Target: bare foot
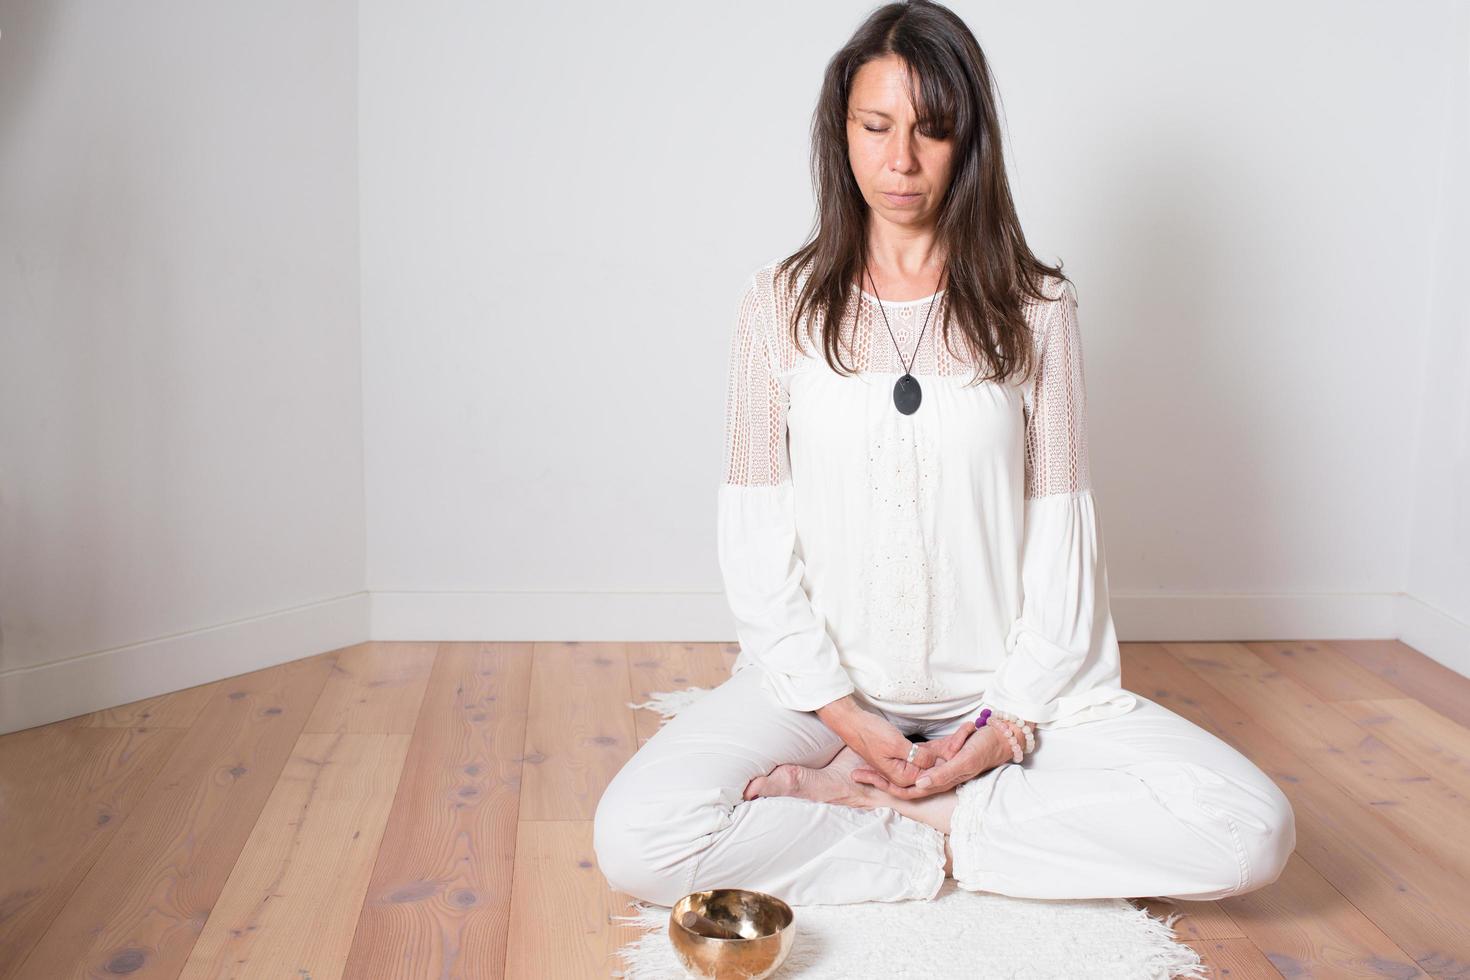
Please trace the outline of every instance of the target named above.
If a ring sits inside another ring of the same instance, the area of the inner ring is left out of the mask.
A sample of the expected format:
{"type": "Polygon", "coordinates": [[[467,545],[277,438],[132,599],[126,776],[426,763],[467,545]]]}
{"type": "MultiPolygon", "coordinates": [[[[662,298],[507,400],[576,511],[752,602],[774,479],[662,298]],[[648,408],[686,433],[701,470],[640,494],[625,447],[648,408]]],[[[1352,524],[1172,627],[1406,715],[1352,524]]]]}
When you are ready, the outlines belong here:
{"type": "Polygon", "coordinates": [[[793,764],[778,765],[770,774],[752,779],[744,791],[743,798],[747,800],[762,797],[784,796],[870,809],[875,805],[876,789],[854,781],[849,774],[853,769],[865,764],[861,757],[849,747],[845,748],[823,769],[812,769],[793,764]]]}
{"type": "MultiPolygon", "coordinates": [[[[824,771],[839,773],[850,781],[851,774],[854,769],[868,766],[867,762],[854,750],[849,746],[844,745],[840,752],[824,767],[824,771]]],[[[853,781],[854,786],[863,786],[867,785],[853,781]]]]}

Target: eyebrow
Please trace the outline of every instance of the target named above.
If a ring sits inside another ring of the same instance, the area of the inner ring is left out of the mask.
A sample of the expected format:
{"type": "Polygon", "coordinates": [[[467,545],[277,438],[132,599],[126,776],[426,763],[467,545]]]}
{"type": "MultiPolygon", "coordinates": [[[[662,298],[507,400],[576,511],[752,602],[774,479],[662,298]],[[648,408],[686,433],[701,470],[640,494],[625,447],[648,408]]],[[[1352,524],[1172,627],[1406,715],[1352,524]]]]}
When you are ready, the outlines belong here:
{"type": "Polygon", "coordinates": [[[893,117],[886,113],[876,110],[859,107],[853,107],[855,111],[878,115],[887,119],[892,119],[893,117]]]}

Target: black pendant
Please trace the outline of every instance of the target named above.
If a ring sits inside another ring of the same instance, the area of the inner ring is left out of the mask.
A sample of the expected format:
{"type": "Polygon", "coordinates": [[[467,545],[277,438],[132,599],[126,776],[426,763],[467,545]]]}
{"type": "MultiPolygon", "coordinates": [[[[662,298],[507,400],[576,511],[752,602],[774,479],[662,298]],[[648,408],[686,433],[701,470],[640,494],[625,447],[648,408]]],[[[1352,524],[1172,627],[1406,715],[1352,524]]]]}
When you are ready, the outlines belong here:
{"type": "Polygon", "coordinates": [[[917,379],[910,373],[906,373],[896,380],[893,394],[895,405],[900,412],[906,415],[912,415],[919,407],[922,396],[921,388],[917,379]]]}

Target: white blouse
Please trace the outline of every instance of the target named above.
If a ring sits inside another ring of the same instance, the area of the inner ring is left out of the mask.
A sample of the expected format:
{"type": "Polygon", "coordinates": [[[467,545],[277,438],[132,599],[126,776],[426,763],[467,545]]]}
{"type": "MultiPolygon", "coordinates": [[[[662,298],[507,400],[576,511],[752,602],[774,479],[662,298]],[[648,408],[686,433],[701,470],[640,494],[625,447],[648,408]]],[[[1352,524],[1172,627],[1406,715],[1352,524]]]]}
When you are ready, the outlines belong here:
{"type": "Polygon", "coordinates": [[[787,708],[811,711],[854,691],[894,714],[923,720],[956,715],[986,704],[1052,729],[1127,712],[1137,699],[1122,688],[1119,652],[1109,605],[1102,542],[1088,468],[1085,394],[1075,292],[1053,277],[1044,285],[1049,301],[1028,301],[1026,316],[1039,357],[1030,382],[967,384],[974,375],[958,332],[947,346],[940,330],[944,291],[917,301],[883,302],[852,285],[857,308],[843,360],[860,374],[839,376],[804,336],[794,344],[787,325],[795,297],[777,288],[774,261],[752,274],[741,300],[729,352],[724,478],[718,493],[718,557],[741,648],[733,669],[760,668],[764,689],[787,708]],[[898,412],[891,391],[903,370],[894,341],[922,386],[922,403],[912,416],[898,412]],[[918,334],[932,303],[933,313],[921,339],[918,334]]]}

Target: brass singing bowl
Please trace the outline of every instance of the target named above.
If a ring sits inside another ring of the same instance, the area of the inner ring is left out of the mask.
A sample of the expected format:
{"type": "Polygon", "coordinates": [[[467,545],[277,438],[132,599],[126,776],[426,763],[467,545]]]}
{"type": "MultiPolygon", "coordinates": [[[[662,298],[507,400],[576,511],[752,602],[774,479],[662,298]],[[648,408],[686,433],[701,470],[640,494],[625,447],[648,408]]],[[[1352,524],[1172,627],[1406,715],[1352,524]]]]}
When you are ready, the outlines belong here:
{"type": "Polygon", "coordinates": [[[787,957],[796,936],[794,913],[787,903],[773,895],[744,889],[715,889],[694,892],[682,898],[672,907],[668,931],[676,956],[691,975],[712,980],[760,980],[772,974],[787,957]],[[693,910],[733,930],[744,938],[732,939],[707,936],[687,929],[680,920],[687,910],[693,910]]]}

